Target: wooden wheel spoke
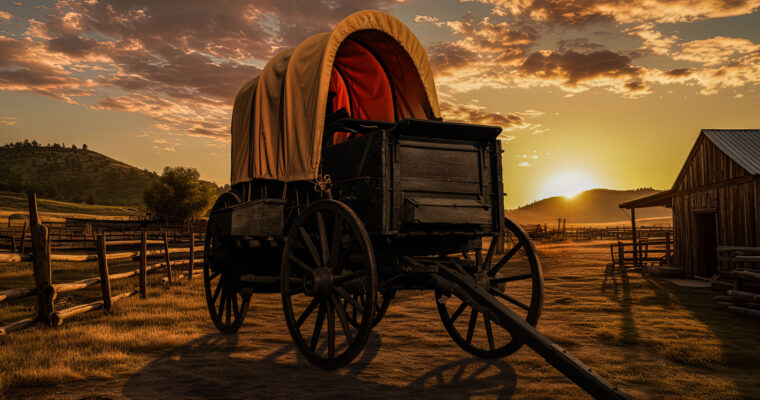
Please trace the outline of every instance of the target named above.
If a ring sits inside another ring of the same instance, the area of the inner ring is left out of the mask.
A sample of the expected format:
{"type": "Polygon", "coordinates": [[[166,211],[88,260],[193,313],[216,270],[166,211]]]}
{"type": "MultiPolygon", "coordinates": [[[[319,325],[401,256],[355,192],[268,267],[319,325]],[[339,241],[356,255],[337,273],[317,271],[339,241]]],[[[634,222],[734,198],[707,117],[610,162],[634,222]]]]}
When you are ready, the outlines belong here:
{"type": "Polygon", "coordinates": [[[457,308],[450,318],[450,323],[452,323],[453,324],[456,320],[466,308],[467,307],[467,303],[463,301],[461,305],[457,308]]]}
{"type": "Polygon", "coordinates": [[[303,226],[299,226],[298,229],[302,239],[313,259],[315,265],[320,266],[321,262],[318,252],[310,236],[303,226]]]}
{"type": "Polygon", "coordinates": [[[232,307],[234,315],[237,318],[239,314],[239,310],[238,303],[237,293],[234,293],[232,297],[232,307]]]}
{"type": "Polygon", "coordinates": [[[495,278],[491,280],[491,282],[496,283],[504,283],[534,278],[532,274],[524,274],[522,275],[513,276],[507,277],[495,278]]]}
{"type": "Polygon", "coordinates": [[[342,274],[335,277],[333,279],[334,284],[339,285],[345,282],[353,280],[361,277],[366,276],[367,272],[364,270],[356,270],[358,271],[353,271],[342,274]]]}
{"type": "Polygon", "coordinates": [[[336,213],[334,217],[333,229],[332,236],[332,240],[330,248],[329,255],[327,263],[328,268],[333,269],[338,260],[338,256],[340,249],[342,239],[343,235],[343,222],[339,214],[336,213]]]}
{"type": "Polygon", "coordinates": [[[472,309],[472,314],[471,312],[468,328],[466,340],[466,343],[471,344],[478,315],[478,311],[474,309],[472,309]]]}
{"type": "Polygon", "coordinates": [[[218,309],[217,317],[219,322],[221,323],[225,304],[226,300],[226,296],[227,294],[225,289],[223,286],[221,293],[221,298],[218,309]]]}
{"type": "Polygon", "coordinates": [[[208,281],[210,282],[222,273],[218,272],[214,272],[209,276],[208,281]]]}
{"type": "Polygon", "coordinates": [[[325,316],[325,308],[324,303],[320,301],[318,313],[310,343],[309,348],[312,352],[315,351],[321,332],[325,316]]]}
{"type": "Polygon", "coordinates": [[[298,328],[304,323],[311,314],[313,311],[320,303],[319,299],[315,297],[307,307],[296,322],[295,326],[298,328]]]}
{"type": "Polygon", "coordinates": [[[492,276],[496,274],[523,246],[522,242],[518,242],[494,267],[489,270],[487,274],[490,276],[492,276]]]}
{"type": "Polygon", "coordinates": [[[223,276],[219,281],[217,285],[214,293],[212,297],[212,303],[215,304],[218,297],[220,293],[223,286],[222,284],[224,279],[223,276]]]}
{"type": "Polygon", "coordinates": [[[328,301],[327,306],[328,338],[328,358],[334,358],[335,354],[335,308],[332,301],[328,301]]]}
{"type": "Polygon", "coordinates": [[[487,254],[482,267],[481,271],[485,271],[489,270],[497,244],[498,240],[498,236],[493,236],[491,240],[487,254]]]}
{"type": "Polygon", "coordinates": [[[364,314],[364,307],[361,305],[345,291],[342,287],[338,286],[334,286],[333,288],[335,291],[337,293],[342,297],[348,301],[353,307],[363,314],[364,314]]]}
{"type": "Polygon", "coordinates": [[[350,346],[353,340],[348,320],[348,316],[346,315],[345,310],[340,304],[339,300],[333,295],[331,299],[334,305],[337,310],[339,319],[343,330],[349,345],[350,346]]]}
{"type": "Polygon", "coordinates": [[[518,300],[512,297],[495,289],[491,288],[491,290],[490,290],[493,294],[506,300],[528,311],[531,307],[518,300]]]}
{"type": "Polygon", "coordinates": [[[293,256],[292,254],[288,256],[288,260],[292,262],[299,267],[305,271],[311,271],[315,268],[313,268],[304,262],[294,255],[293,256]]]}
{"type": "Polygon", "coordinates": [[[489,319],[484,315],[484,323],[488,341],[489,347],[491,351],[495,350],[495,347],[493,334],[491,324],[489,319]]]}
{"type": "Polygon", "coordinates": [[[328,243],[326,230],[325,223],[322,213],[318,210],[316,214],[317,216],[318,228],[320,245],[322,253],[322,265],[327,265],[329,256],[328,243]]]}

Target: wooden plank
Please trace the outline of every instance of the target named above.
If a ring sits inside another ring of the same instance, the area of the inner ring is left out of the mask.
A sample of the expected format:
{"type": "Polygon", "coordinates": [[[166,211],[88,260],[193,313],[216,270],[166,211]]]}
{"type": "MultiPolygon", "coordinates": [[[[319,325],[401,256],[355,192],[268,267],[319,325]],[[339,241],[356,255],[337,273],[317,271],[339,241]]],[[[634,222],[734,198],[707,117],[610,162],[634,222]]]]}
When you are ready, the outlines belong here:
{"type": "Polygon", "coordinates": [[[750,316],[756,318],[760,318],[760,310],[753,309],[744,307],[734,306],[728,306],[726,309],[732,312],[743,315],[750,316]]]}
{"type": "Polygon", "coordinates": [[[755,293],[743,291],[732,290],[728,290],[727,294],[733,298],[738,300],[745,301],[756,302],[760,302],[760,293],[755,293]]]}
{"type": "Polygon", "coordinates": [[[760,273],[753,272],[747,271],[734,271],[734,276],[739,279],[747,279],[755,281],[760,281],[760,273]]]}
{"type": "Polygon", "coordinates": [[[164,251],[166,269],[168,284],[171,285],[172,283],[172,273],[169,248],[167,234],[164,231],[163,236],[164,251]]]}
{"type": "Polygon", "coordinates": [[[141,237],[141,242],[139,276],[139,289],[141,298],[147,298],[147,242],[147,232],[143,231],[141,237]]]}
{"type": "Polygon", "coordinates": [[[91,278],[73,282],[69,283],[53,284],[56,294],[61,293],[69,292],[86,288],[100,283],[101,279],[99,278],[91,278]]]}
{"type": "MultiPolygon", "coordinates": [[[[103,308],[103,301],[97,301],[91,303],[75,306],[53,313],[52,318],[52,326],[60,326],[66,320],[83,313],[103,308]]],[[[139,293],[139,291],[136,290],[128,292],[122,293],[111,298],[112,303],[139,293]]]]}
{"type": "Polygon", "coordinates": [[[188,270],[187,274],[188,276],[188,280],[191,280],[193,275],[194,269],[195,247],[195,235],[192,229],[190,233],[189,250],[189,257],[188,270]]]}
{"type": "Polygon", "coordinates": [[[0,291],[0,301],[11,300],[31,296],[36,294],[37,288],[35,287],[25,287],[21,288],[11,289],[0,291]]]}
{"type": "Polygon", "coordinates": [[[107,253],[107,244],[104,235],[100,234],[97,237],[98,264],[100,277],[102,298],[105,312],[111,312],[112,308],[112,300],[108,264],[106,255],[107,253]]]}
{"type": "Polygon", "coordinates": [[[32,326],[36,320],[33,318],[28,318],[18,321],[14,322],[4,326],[0,326],[0,336],[32,326]]]}

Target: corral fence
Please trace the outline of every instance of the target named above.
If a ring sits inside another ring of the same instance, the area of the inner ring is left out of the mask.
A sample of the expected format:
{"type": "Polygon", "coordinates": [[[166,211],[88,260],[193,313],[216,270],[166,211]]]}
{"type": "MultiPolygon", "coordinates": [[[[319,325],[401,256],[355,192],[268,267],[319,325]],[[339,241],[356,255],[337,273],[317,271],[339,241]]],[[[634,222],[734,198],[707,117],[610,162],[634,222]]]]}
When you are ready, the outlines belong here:
{"type": "Polygon", "coordinates": [[[613,266],[621,269],[629,267],[636,267],[647,264],[672,265],[673,255],[673,244],[671,232],[665,232],[665,235],[661,237],[638,237],[637,242],[625,242],[619,241],[610,245],[610,254],[613,266]]]}
{"type": "MultiPolygon", "coordinates": [[[[566,219],[559,219],[555,224],[531,224],[522,226],[531,239],[545,241],[557,241],[572,240],[576,241],[589,240],[609,240],[624,241],[633,239],[633,229],[629,226],[613,226],[603,227],[583,226],[577,225],[568,227],[566,223],[566,219]]],[[[649,225],[636,228],[637,238],[665,238],[666,234],[672,236],[673,229],[671,225],[649,225]]]]}
{"type": "MultiPolygon", "coordinates": [[[[205,227],[200,224],[170,226],[173,229],[159,230],[108,231],[100,229],[87,233],[85,237],[76,237],[77,232],[67,235],[51,235],[52,228],[41,224],[38,215],[35,194],[29,193],[30,215],[28,226],[28,240],[35,282],[34,286],[0,290],[0,302],[37,296],[37,313],[35,317],[23,319],[0,327],[0,335],[19,330],[39,323],[49,326],[60,326],[65,320],[82,313],[102,309],[108,314],[116,301],[135,295],[146,298],[148,290],[148,273],[165,273],[162,282],[168,286],[181,279],[190,279],[201,272],[196,269],[203,264],[202,258],[205,227]],[[99,275],[72,282],[53,283],[52,261],[87,262],[97,261],[99,275]],[[98,285],[101,289],[101,300],[58,310],[54,301],[59,294],[90,288],[98,285]],[[109,261],[126,260],[138,260],[139,268],[114,274],[109,272],[109,261]],[[111,290],[111,282],[136,276],[138,277],[136,288],[114,295],[111,290]]],[[[26,234],[19,238],[17,250],[24,254],[27,238],[26,234]]]]}

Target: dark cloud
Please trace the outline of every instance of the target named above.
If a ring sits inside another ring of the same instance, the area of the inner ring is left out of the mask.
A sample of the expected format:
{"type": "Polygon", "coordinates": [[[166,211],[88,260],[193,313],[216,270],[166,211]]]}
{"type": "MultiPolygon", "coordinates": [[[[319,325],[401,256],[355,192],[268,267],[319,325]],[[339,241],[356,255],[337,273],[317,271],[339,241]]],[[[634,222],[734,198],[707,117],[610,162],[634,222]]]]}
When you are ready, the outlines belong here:
{"type": "Polygon", "coordinates": [[[664,72],[666,76],[678,78],[679,77],[686,77],[692,75],[696,70],[692,68],[676,68],[678,69],[674,69],[664,72]]]}
{"type": "Polygon", "coordinates": [[[440,104],[441,111],[447,121],[480,124],[500,126],[505,129],[521,126],[526,124],[524,120],[520,115],[513,113],[505,114],[488,112],[482,107],[475,105],[467,105],[457,104],[446,101],[442,101],[440,104]]]}
{"type": "Polygon", "coordinates": [[[546,51],[532,53],[521,66],[521,71],[525,74],[536,78],[553,79],[562,79],[566,85],[573,86],[581,82],[599,78],[637,78],[644,73],[643,68],[632,65],[630,57],[607,50],[602,50],[586,53],[581,53],[574,51],[568,51],[563,53],[546,51]]]}

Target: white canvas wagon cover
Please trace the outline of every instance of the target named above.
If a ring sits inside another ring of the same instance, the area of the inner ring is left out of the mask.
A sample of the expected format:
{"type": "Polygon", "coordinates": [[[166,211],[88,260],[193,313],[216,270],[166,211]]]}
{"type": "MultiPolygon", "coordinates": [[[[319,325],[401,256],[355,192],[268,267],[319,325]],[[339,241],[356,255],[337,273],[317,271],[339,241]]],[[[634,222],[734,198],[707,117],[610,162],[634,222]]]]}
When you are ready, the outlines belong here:
{"type": "Polygon", "coordinates": [[[260,74],[244,84],[235,98],[231,128],[231,184],[258,179],[270,179],[284,181],[310,180],[317,178],[326,112],[346,108],[351,117],[392,122],[405,118],[432,119],[441,117],[429,60],[420,42],[406,26],[394,17],[378,11],[361,11],[348,16],[330,32],[313,35],[294,48],[281,51],[270,60],[260,74]]]}

